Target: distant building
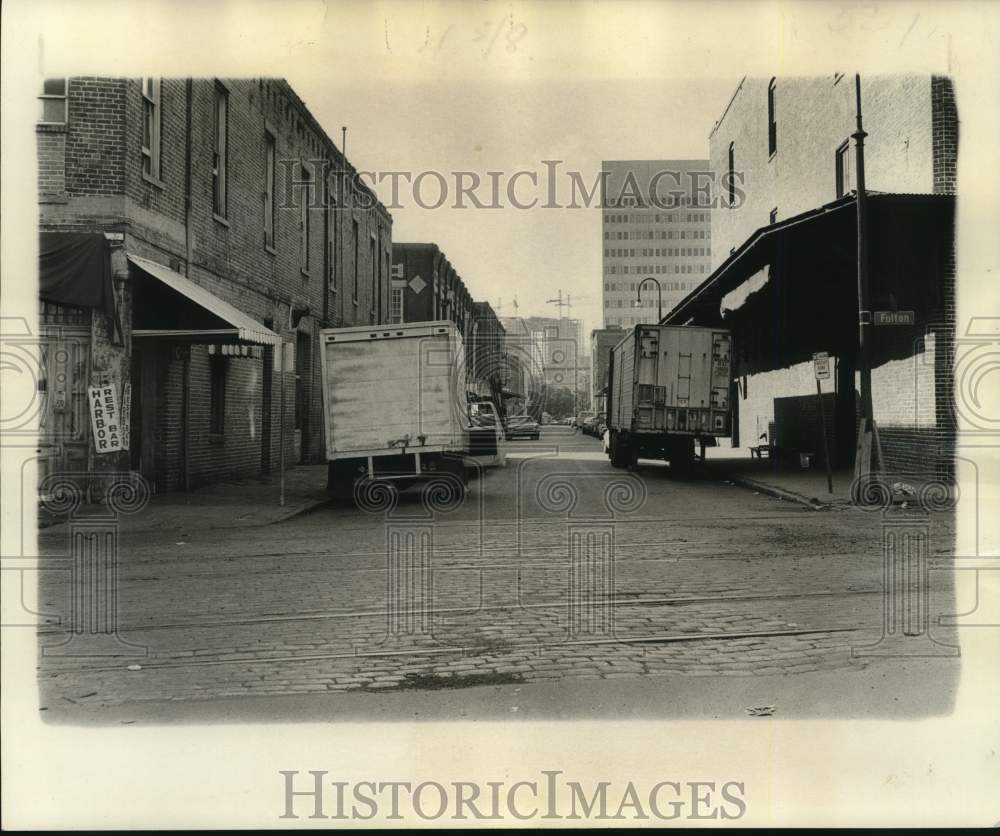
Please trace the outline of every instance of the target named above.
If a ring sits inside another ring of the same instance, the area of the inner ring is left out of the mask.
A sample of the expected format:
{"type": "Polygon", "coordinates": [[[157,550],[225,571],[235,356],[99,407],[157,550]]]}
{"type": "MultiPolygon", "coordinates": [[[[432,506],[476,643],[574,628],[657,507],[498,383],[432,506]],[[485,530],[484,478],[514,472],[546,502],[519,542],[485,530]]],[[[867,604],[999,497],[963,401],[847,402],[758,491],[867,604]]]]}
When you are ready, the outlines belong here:
{"type": "Polygon", "coordinates": [[[469,375],[470,395],[494,400],[501,408],[504,377],[505,334],[503,326],[488,302],[474,302],[463,280],[442,250],[435,243],[394,243],[392,251],[390,321],[395,323],[442,320],[449,320],[457,325],[464,341],[466,366],[469,375]]]}
{"type": "Polygon", "coordinates": [[[393,322],[408,322],[450,320],[457,325],[464,338],[470,334],[473,300],[463,280],[436,243],[394,243],[392,250],[392,282],[390,308],[393,322]]]}
{"type": "Polygon", "coordinates": [[[713,189],[709,173],[709,160],[605,161],[602,165],[604,191],[602,209],[602,290],[604,326],[625,326],[656,321],[658,300],[657,286],[648,281],[642,289],[640,309],[636,307],[637,289],[643,278],[650,277],[658,282],[662,291],[662,311],[664,315],[691,290],[703,281],[710,271],[712,249],[711,218],[713,189]]]}
{"type": "Polygon", "coordinates": [[[467,341],[467,352],[470,360],[469,371],[476,395],[492,399],[500,408],[505,400],[505,387],[509,382],[510,372],[506,357],[506,334],[504,328],[489,302],[474,302],[470,337],[467,341]]]}
{"type": "Polygon", "coordinates": [[[596,329],[591,332],[591,352],[590,363],[592,374],[592,393],[591,398],[592,408],[595,413],[605,412],[606,406],[606,391],[608,383],[609,353],[611,348],[619,342],[625,335],[626,331],[618,325],[603,329],[596,329]]]}

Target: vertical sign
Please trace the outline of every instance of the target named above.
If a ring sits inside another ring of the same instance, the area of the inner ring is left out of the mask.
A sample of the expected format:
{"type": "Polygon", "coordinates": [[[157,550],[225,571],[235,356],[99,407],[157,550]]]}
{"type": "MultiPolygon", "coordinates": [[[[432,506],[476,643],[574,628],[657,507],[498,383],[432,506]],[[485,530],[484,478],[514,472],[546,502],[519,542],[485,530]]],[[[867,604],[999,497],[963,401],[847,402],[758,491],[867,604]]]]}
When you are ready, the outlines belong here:
{"type": "Polygon", "coordinates": [[[121,420],[116,387],[111,384],[88,388],[88,396],[92,425],[94,446],[97,453],[102,454],[120,451],[123,447],[121,420]]]}
{"type": "Polygon", "coordinates": [[[813,354],[815,377],[817,381],[830,378],[830,361],[828,353],[823,352],[813,354]]]}
{"type": "Polygon", "coordinates": [[[120,424],[121,424],[122,445],[122,449],[127,451],[130,450],[130,433],[131,411],[131,382],[126,382],[123,387],[120,424]]]}
{"type": "Polygon", "coordinates": [[[833,493],[832,473],[827,436],[827,432],[822,400],[821,380],[830,379],[830,359],[828,353],[823,352],[813,354],[817,396],[817,408],[819,415],[821,427],[823,455],[829,494],[833,493]]]}

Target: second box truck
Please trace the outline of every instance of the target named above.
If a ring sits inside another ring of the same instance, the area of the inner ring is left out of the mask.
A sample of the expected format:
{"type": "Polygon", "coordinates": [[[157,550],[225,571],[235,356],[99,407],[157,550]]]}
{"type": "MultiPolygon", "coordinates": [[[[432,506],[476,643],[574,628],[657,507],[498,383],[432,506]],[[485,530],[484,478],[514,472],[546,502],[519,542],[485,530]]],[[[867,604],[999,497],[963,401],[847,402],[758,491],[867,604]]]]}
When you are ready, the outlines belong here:
{"type": "Polygon", "coordinates": [[[607,398],[608,455],[614,467],[632,466],[639,457],[665,459],[679,470],[693,463],[695,442],[714,444],[714,438],[731,434],[730,376],[731,372],[731,333],[726,329],[694,326],[638,325],[610,350],[607,398]]]}

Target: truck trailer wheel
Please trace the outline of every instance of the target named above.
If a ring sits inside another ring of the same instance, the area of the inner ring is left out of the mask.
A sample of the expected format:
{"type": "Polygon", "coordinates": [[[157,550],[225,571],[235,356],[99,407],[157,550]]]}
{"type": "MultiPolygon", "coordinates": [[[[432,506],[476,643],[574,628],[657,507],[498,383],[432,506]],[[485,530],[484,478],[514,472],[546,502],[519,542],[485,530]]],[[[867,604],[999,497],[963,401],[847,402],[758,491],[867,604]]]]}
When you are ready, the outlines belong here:
{"type": "Polygon", "coordinates": [[[327,491],[338,501],[354,504],[354,489],[356,481],[363,475],[364,469],[358,460],[339,460],[328,464],[327,491]]]}
{"type": "Polygon", "coordinates": [[[616,468],[625,468],[634,463],[635,459],[632,448],[627,436],[623,438],[621,434],[616,433],[611,436],[609,444],[609,455],[612,466],[616,468]]]}
{"type": "Polygon", "coordinates": [[[669,461],[672,471],[682,475],[688,474],[692,471],[694,462],[694,438],[681,437],[673,440],[665,458],[669,461]]]}

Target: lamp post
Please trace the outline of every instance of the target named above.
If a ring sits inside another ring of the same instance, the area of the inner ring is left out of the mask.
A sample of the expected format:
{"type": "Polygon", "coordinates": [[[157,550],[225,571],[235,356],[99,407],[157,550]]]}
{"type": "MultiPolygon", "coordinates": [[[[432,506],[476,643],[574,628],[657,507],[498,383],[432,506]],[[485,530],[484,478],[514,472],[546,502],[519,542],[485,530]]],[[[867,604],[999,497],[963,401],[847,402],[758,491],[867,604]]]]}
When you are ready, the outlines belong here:
{"type": "Polygon", "coordinates": [[[652,282],[656,285],[658,293],[658,315],[657,322],[659,323],[662,319],[662,289],[659,281],[652,277],[646,277],[640,281],[637,287],[637,296],[634,305],[637,308],[641,307],[641,291],[646,282],[652,282]]]}

